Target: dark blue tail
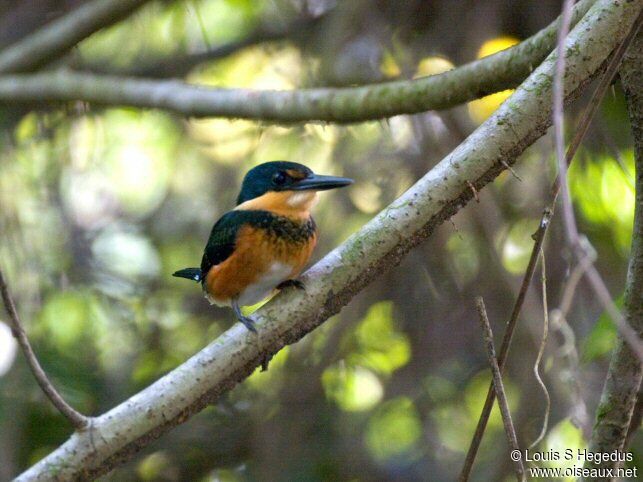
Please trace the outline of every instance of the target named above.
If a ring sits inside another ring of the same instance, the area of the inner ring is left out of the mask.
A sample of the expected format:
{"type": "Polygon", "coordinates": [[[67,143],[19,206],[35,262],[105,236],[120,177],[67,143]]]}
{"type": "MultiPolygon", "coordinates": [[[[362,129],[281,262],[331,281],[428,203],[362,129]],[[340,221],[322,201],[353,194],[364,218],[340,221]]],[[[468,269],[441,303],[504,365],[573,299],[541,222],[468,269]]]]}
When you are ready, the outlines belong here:
{"type": "Polygon", "coordinates": [[[173,276],[180,277],[192,280],[198,282],[202,280],[202,274],[200,268],[186,268],[177,271],[173,273],[173,276]]]}

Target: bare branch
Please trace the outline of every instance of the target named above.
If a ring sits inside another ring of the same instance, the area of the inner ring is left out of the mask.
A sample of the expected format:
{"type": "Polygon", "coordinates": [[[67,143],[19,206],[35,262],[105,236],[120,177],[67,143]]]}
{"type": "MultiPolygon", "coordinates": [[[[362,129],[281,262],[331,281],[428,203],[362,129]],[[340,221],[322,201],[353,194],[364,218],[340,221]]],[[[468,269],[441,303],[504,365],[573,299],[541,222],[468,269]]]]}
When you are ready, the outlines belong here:
{"type": "Polygon", "coordinates": [[[72,424],[75,428],[80,429],[86,427],[88,423],[88,418],[78,412],[67,404],[48,379],[37,358],[32,348],[22,324],[14,302],[11,296],[1,269],[0,271],[0,295],[3,301],[8,316],[12,332],[23,352],[30,368],[38,384],[53,404],[72,424]]]}
{"type": "MultiPolygon", "coordinates": [[[[258,337],[237,324],[186,362],[150,386],[105,414],[93,419],[92,430],[75,434],[66,442],[19,477],[18,481],[34,480],[43,475],[55,473],[60,480],[95,477],[106,472],[119,463],[130,458],[141,448],[171,428],[183,422],[248,376],[267,356],[300,339],[342,308],[362,289],[385,270],[397,265],[408,251],[427,238],[436,226],[448,219],[472,198],[467,179],[479,190],[504,170],[503,161],[511,165],[520,153],[544,133],[551,123],[551,102],[544,101],[551,95],[554,58],[549,56],[498,110],[459,146],[397,200],[376,216],[359,231],[315,265],[302,277],[307,287],[305,294],[295,290],[280,294],[256,312],[258,337]]],[[[622,40],[643,7],[639,2],[618,2],[599,0],[568,38],[568,48],[579,52],[569,64],[565,82],[567,99],[573,99],[602,67],[611,52],[622,40]]]]}
{"type": "MultiPolygon", "coordinates": [[[[494,387],[501,413],[505,430],[511,451],[521,453],[518,443],[505,392],[501,374],[496,355],[493,339],[493,335],[482,297],[476,297],[476,306],[480,322],[482,326],[487,355],[491,368],[494,387]]],[[[523,482],[525,479],[525,472],[521,457],[512,457],[515,467],[516,475],[518,482],[523,482]]]]}
{"type": "MultiPolygon", "coordinates": [[[[549,200],[541,218],[538,230],[532,236],[534,243],[522,284],[504,334],[498,358],[500,369],[504,370],[504,365],[511,343],[519,315],[523,305],[527,291],[532,279],[547,228],[553,215],[560,187],[558,176],[551,187],[549,200]]],[[[580,121],[574,137],[567,150],[566,159],[567,165],[571,162],[587,131],[591,121],[599,105],[619,66],[625,51],[632,40],[633,27],[615,50],[598,85],[594,91],[580,121]]],[[[470,473],[488,421],[495,398],[495,393],[491,384],[485,402],[459,477],[459,482],[464,482],[469,479],[470,473]]]]}
{"type": "Polygon", "coordinates": [[[94,0],[79,7],[63,17],[45,26],[25,39],[13,44],[0,52],[0,73],[19,72],[29,72],[49,63],[62,55],[79,42],[102,28],[115,23],[124,18],[149,0],[94,0]]]}
{"type": "MultiPolygon", "coordinates": [[[[125,77],[76,73],[63,71],[30,75],[0,75],[0,103],[82,101],[106,105],[121,105],[162,109],[192,117],[212,116],[253,119],[286,123],[304,121],[354,122],[447,108],[499,91],[515,87],[530,74],[534,65],[538,65],[554,47],[558,20],[532,37],[513,47],[439,75],[412,80],[402,80],[366,86],[343,88],[302,89],[290,91],[260,91],[249,89],[222,89],[191,85],[183,82],[133,79],[125,77]]],[[[577,22],[595,0],[582,0],[575,8],[573,18],[577,22]]]]}

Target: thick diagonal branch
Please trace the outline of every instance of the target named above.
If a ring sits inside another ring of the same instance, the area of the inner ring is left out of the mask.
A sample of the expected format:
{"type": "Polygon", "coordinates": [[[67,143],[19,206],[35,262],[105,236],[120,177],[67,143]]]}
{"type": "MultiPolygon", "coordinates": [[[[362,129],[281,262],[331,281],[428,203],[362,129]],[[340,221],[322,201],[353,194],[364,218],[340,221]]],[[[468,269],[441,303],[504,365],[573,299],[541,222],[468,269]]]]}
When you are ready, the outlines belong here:
{"type": "MultiPolygon", "coordinates": [[[[396,201],[376,216],[358,232],[324,258],[304,275],[305,294],[295,290],[282,294],[256,312],[258,337],[238,324],[183,364],[147,388],[95,420],[89,433],[76,433],[66,442],[19,477],[19,481],[34,480],[52,473],[60,480],[94,477],[104,473],[171,428],[183,422],[248,376],[263,360],[288,344],[296,342],[342,308],[362,289],[385,270],[397,265],[406,253],[425,239],[437,226],[464,206],[472,197],[469,181],[478,190],[491,181],[527,147],[543,134],[551,123],[551,87],[555,58],[551,55],[536,69],[507,102],[457,148],[396,201]]],[[[628,32],[643,6],[641,2],[615,2],[611,0],[599,0],[571,33],[566,44],[569,59],[565,81],[565,97],[570,100],[599,71],[610,54],[628,32]]]]}
{"type": "Polygon", "coordinates": [[[29,72],[49,63],[63,55],[76,44],[102,28],[114,24],[148,1],[149,0],[94,0],[81,6],[59,19],[54,21],[22,40],[8,47],[0,52],[0,73],[19,72],[29,72]]]}
{"type": "MultiPolygon", "coordinates": [[[[635,210],[631,249],[623,307],[623,315],[639,336],[643,337],[643,32],[640,31],[626,54],[620,71],[622,84],[625,90],[635,147],[636,181],[635,185],[636,193],[635,210]]],[[[594,452],[611,453],[616,450],[621,451],[626,449],[625,442],[643,377],[643,369],[640,361],[620,336],[612,356],[600,403],[596,412],[596,419],[590,442],[590,450],[594,452]]],[[[606,460],[599,466],[606,468],[614,468],[618,462],[606,460]]],[[[596,478],[587,478],[592,481],[601,480],[596,478]]],[[[599,467],[593,464],[592,468],[599,467]]]]}
{"type": "MultiPolygon", "coordinates": [[[[249,89],[226,89],[200,87],[177,81],[144,80],[125,77],[74,73],[66,71],[28,75],[0,76],[0,103],[68,101],[78,100],[105,105],[122,105],[166,110],[193,117],[212,116],[253,119],[286,123],[304,121],[354,122],[452,107],[488,94],[515,87],[531,73],[534,67],[540,64],[555,46],[558,20],[537,34],[514,47],[441,74],[420,79],[389,82],[367,86],[331,89],[327,88],[286,91],[260,91],[249,89]]],[[[582,0],[573,10],[572,23],[579,20],[595,0],[582,0]]]]}

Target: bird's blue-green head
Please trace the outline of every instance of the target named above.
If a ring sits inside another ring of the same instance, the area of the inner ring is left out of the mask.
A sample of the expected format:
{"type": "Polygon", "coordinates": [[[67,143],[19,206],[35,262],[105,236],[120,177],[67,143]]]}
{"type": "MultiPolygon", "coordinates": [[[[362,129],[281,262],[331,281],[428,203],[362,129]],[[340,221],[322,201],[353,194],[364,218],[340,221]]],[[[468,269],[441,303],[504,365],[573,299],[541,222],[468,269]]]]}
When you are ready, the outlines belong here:
{"type": "Polygon", "coordinates": [[[243,181],[240,193],[237,200],[238,205],[250,200],[258,198],[269,192],[298,191],[322,191],[347,186],[353,183],[353,180],[348,178],[315,174],[312,170],[302,164],[284,161],[273,161],[261,164],[248,171],[243,181]]]}

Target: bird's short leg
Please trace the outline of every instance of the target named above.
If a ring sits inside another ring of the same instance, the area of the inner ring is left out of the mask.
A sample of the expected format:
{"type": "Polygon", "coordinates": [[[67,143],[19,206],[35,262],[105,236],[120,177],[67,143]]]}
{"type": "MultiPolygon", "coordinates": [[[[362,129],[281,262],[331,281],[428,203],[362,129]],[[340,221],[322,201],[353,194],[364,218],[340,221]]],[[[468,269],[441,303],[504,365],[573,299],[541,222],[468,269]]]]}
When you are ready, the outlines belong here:
{"type": "Polygon", "coordinates": [[[303,282],[299,280],[295,279],[289,279],[284,281],[277,285],[277,289],[281,290],[285,288],[292,287],[303,290],[305,290],[305,286],[303,282]]]}
{"type": "Polygon", "coordinates": [[[239,306],[237,299],[232,299],[231,305],[236,316],[238,321],[242,323],[248,330],[254,333],[258,333],[257,332],[254,321],[248,317],[243,315],[239,306]]]}

